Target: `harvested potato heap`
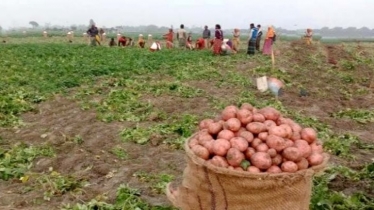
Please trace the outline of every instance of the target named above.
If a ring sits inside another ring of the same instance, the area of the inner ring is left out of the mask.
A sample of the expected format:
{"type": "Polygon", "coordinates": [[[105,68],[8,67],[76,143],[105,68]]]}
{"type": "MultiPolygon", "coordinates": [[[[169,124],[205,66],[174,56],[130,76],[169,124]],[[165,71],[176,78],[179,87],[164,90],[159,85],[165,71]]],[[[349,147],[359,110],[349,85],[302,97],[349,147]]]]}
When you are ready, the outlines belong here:
{"type": "Polygon", "coordinates": [[[261,109],[257,109],[249,104],[243,104],[240,109],[235,106],[228,106],[222,112],[221,116],[214,120],[210,119],[206,119],[200,122],[199,127],[200,130],[196,136],[189,141],[189,146],[195,155],[203,159],[216,166],[241,171],[247,171],[251,173],[279,173],[286,172],[293,173],[314,166],[322,164],[324,160],[322,144],[317,139],[317,132],[312,128],[303,128],[291,119],[282,117],[279,111],[270,107],[266,107],[261,109]]]}

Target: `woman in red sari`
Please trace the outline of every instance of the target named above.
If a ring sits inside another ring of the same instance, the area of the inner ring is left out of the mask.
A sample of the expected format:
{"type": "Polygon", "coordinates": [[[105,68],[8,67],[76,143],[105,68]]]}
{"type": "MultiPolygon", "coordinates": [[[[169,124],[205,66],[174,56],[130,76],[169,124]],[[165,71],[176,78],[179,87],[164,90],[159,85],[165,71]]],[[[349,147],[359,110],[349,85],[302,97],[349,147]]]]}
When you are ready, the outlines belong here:
{"type": "Polygon", "coordinates": [[[173,29],[169,29],[169,32],[166,34],[162,36],[166,39],[166,48],[169,49],[173,48],[173,36],[174,34],[173,29]]]}
{"type": "Polygon", "coordinates": [[[205,48],[205,41],[202,37],[200,38],[196,41],[195,48],[195,49],[202,50],[205,48]]]}
{"type": "Polygon", "coordinates": [[[221,48],[223,41],[223,31],[221,30],[221,26],[218,24],[216,24],[215,29],[216,29],[215,32],[215,36],[213,48],[213,54],[216,55],[220,55],[221,53],[221,48]]]}

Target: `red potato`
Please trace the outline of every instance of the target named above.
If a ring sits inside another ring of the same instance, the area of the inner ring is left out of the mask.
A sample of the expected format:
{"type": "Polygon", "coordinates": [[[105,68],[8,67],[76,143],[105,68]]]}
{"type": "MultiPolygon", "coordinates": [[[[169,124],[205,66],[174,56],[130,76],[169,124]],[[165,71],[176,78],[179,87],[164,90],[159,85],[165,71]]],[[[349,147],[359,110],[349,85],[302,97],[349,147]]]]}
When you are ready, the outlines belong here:
{"type": "Polygon", "coordinates": [[[288,123],[288,119],[283,117],[279,117],[277,121],[276,122],[276,123],[278,126],[282,124],[287,124],[288,123]]]}
{"type": "Polygon", "coordinates": [[[210,163],[218,167],[222,167],[227,168],[229,165],[225,158],[221,156],[214,156],[210,161],[210,163]]]}
{"type": "Polygon", "coordinates": [[[207,129],[208,129],[208,126],[215,121],[211,119],[206,119],[202,120],[199,124],[199,128],[200,130],[207,129]]]}
{"type": "Polygon", "coordinates": [[[233,170],[234,170],[236,169],[232,166],[228,166],[228,169],[233,170]]]}
{"type": "Polygon", "coordinates": [[[296,162],[297,166],[298,166],[298,170],[303,170],[308,168],[309,166],[308,160],[304,158],[303,158],[298,162],[296,162]]]}
{"type": "Polygon", "coordinates": [[[258,113],[258,109],[255,107],[253,107],[252,112],[253,114],[258,113]]]}
{"type": "Polygon", "coordinates": [[[253,116],[253,121],[256,122],[261,122],[261,123],[265,122],[266,119],[265,118],[262,114],[258,113],[254,113],[253,116]]]}
{"type": "Polygon", "coordinates": [[[256,138],[252,141],[251,146],[251,147],[255,148],[264,142],[261,141],[263,140],[258,139],[260,138],[256,138]]]}
{"type": "Polygon", "coordinates": [[[291,147],[292,147],[294,146],[294,142],[291,140],[287,139],[285,145],[286,143],[286,148],[291,147]]]}
{"type": "Polygon", "coordinates": [[[242,137],[235,137],[231,139],[230,138],[230,143],[232,148],[236,148],[237,149],[241,152],[247,151],[245,150],[247,149],[249,144],[247,140],[242,137]]]}
{"type": "Polygon", "coordinates": [[[293,132],[291,126],[287,124],[282,124],[278,127],[280,127],[284,129],[286,133],[286,137],[284,138],[291,138],[293,134],[293,132]]]}
{"type": "Polygon", "coordinates": [[[276,157],[278,153],[277,152],[275,149],[271,148],[272,149],[268,149],[267,153],[269,154],[271,158],[272,158],[276,157]]]}
{"type": "Polygon", "coordinates": [[[241,127],[241,123],[239,119],[235,118],[232,118],[228,120],[224,123],[224,129],[225,129],[235,132],[239,131],[239,130],[241,127]]]}
{"type": "Polygon", "coordinates": [[[266,144],[270,147],[268,148],[272,148],[276,150],[277,152],[281,152],[282,150],[286,148],[286,142],[284,138],[274,135],[270,135],[267,137],[266,144]]]}
{"type": "Polygon", "coordinates": [[[240,132],[239,136],[242,137],[247,140],[247,142],[251,143],[254,139],[254,136],[251,132],[247,131],[243,131],[241,132],[240,132]]]}
{"type": "Polygon", "coordinates": [[[264,123],[268,130],[272,127],[274,126],[278,126],[277,125],[274,121],[268,120],[267,119],[264,123]]]}
{"type": "Polygon", "coordinates": [[[282,153],[283,157],[287,159],[288,160],[297,162],[301,160],[301,154],[299,149],[295,147],[289,147],[285,149],[284,149],[282,153]]]}
{"type": "Polygon", "coordinates": [[[209,154],[210,154],[207,148],[204,147],[200,145],[196,145],[191,148],[191,149],[194,153],[197,156],[205,160],[208,160],[209,158],[209,154]]]}
{"type": "Polygon", "coordinates": [[[323,159],[324,159],[323,155],[319,153],[313,153],[308,157],[307,161],[308,160],[309,165],[314,166],[319,165],[323,163],[323,159]]]}
{"type": "Polygon", "coordinates": [[[273,158],[272,159],[272,165],[277,165],[277,166],[281,164],[282,162],[282,156],[279,154],[278,154],[273,158]]]}
{"type": "Polygon", "coordinates": [[[210,154],[214,154],[213,147],[215,140],[211,140],[209,141],[203,142],[205,143],[201,146],[203,146],[208,149],[208,150],[210,154]]]}
{"type": "Polygon", "coordinates": [[[240,137],[240,133],[246,131],[246,129],[242,127],[238,130],[240,131],[234,132],[234,136],[236,137],[240,137]]]}
{"type": "Polygon", "coordinates": [[[248,103],[243,103],[240,108],[241,109],[245,109],[251,111],[252,111],[254,107],[250,104],[248,103]]]}
{"type": "Polygon", "coordinates": [[[261,170],[258,168],[254,166],[249,166],[247,169],[248,172],[253,173],[261,173],[261,170]]]}
{"type": "Polygon", "coordinates": [[[302,129],[302,127],[298,124],[294,122],[288,125],[292,126],[291,127],[293,132],[296,132],[300,134],[302,129]]]}
{"type": "Polygon", "coordinates": [[[252,155],[256,153],[255,149],[251,147],[250,147],[248,148],[247,148],[245,152],[244,151],[245,157],[249,160],[252,156],[252,155]]]}
{"type": "Polygon", "coordinates": [[[231,118],[235,118],[237,113],[238,109],[236,106],[230,105],[232,106],[227,106],[222,112],[221,116],[222,120],[226,120],[225,121],[230,119],[231,118]]]}
{"type": "Polygon", "coordinates": [[[200,133],[199,138],[198,136],[198,141],[201,146],[202,144],[203,146],[204,142],[208,141],[213,140],[213,138],[210,134],[206,133],[200,133]]]}
{"type": "Polygon", "coordinates": [[[213,122],[209,124],[208,127],[208,133],[213,135],[218,134],[221,130],[222,132],[223,127],[221,123],[217,122],[213,122]]]}
{"type": "Polygon", "coordinates": [[[188,144],[191,149],[192,147],[199,144],[198,140],[196,138],[192,138],[189,142],[188,144]]]}
{"type": "Polygon", "coordinates": [[[229,140],[234,137],[235,137],[235,135],[232,131],[228,130],[222,130],[222,131],[218,133],[217,139],[224,139],[229,140]]]}
{"type": "Polygon", "coordinates": [[[280,167],[273,165],[268,169],[267,168],[267,172],[270,173],[282,173],[282,171],[280,167]]]}
{"type": "Polygon", "coordinates": [[[295,132],[295,130],[290,138],[291,140],[295,141],[301,139],[301,135],[300,132],[295,132]]]}
{"type": "Polygon", "coordinates": [[[310,144],[314,142],[317,138],[317,132],[312,128],[305,128],[301,130],[301,138],[306,141],[310,144]]]}
{"type": "Polygon", "coordinates": [[[214,154],[221,156],[225,156],[226,155],[228,150],[229,150],[231,146],[229,141],[225,139],[218,139],[214,141],[213,146],[213,150],[214,154]]]}
{"type": "Polygon", "coordinates": [[[294,173],[298,171],[298,167],[296,163],[291,161],[287,161],[283,163],[282,162],[281,168],[283,172],[285,172],[294,173]]]}
{"type": "Polygon", "coordinates": [[[259,144],[256,148],[256,151],[259,152],[267,152],[269,148],[267,145],[268,144],[263,143],[259,144]]]}
{"type": "Polygon", "coordinates": [[[294,146],[299,149],[302,157],[307,158],[311,155],[312,151],[311,147],[309,146],[308,142],[307,142],[304,140],[297,140],[294,142],[294,146]]]}
{"type": "Polygon", "coordinates": [[[251,122],[253,121],[253,116],[252,112],[246,109],[240,109],[237,113],[237,117],[240,121],[242,125],[246,125],[251,122]]]}
{"type": "Polygon", "coordinates": [[[234,170],[239,171],[244,171],[243,168],[239,167],[235,167],[237,168],[234,168],[234,170]]]}
{"type": "Polygon", "coordinates": [[[258,134],[262,132],[265,132],[267,130],[265,125],[263,123],[257,122],[251,122],[253,123],[249,123],[246,127],[246,129],[254,134],[258,134]]]}
{"type": "Polygon", "coordinates": [[[262,132],[258,134],[258,138],[262,140],[262,141],[266,141],[268,134],[268,132],[262,132]]]}
{"type": "Polygon", "coordinates": [[[278,126],[274,126],[270,128],[269,129],[269,135],[275,135],[283,138],[287,138],[287,134],[288,136],[286,129],[285,131],[284,127],[278,126]]]}
{"type": "Polygon", "coordinates": [[[272,164],[272,160],[269,154],[265,152],[257,152],[251,156],[250,160],[251,164],[262,170],[267,170],[272,164]]]}
{"type": "Polygon", "coordinates": [[[313,142],[315,143],[310,144],[311,150],[312,148],[312,153],[317,153],[322,154],[323,152],[323,147],[321,143],[316,141],[317,142],[313,142]]]}
{"type": "Polygon", "coordinates": [[[226,157],[228,164],[234,167],[239,167],[241,163],[245,158],[245,156],[242,152],[235,148],[230,148],[227,153],[226,157]]]}
{"type": "Polygon", "coordinates": [[[266,120],[268,120],[277,121],[278,119],[281,115],[279,111],[271,107],[267,107],[260,109],[259,112],[260,113],[264,116],[266,120]]]}

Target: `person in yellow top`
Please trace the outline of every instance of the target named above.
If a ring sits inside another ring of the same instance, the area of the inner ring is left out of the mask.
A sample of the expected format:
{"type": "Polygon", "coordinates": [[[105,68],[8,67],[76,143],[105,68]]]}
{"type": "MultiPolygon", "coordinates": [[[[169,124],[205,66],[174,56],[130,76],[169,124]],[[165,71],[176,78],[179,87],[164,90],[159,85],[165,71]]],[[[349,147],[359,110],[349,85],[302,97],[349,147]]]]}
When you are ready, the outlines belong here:
{"type": "Polygon", "coordinates": [[[268,28],[268,29],[265,40],[263,48],[263,54],[266,55],[271,55],[272,53],[272,46],[276,36],[275,31],[273,27],[273,26],[270,25],[268,28]]]}
{"type": "Polygon", "coordinates": [[[236,28],[235,30],[234,28],[233,37],[233,41],[232,39],[233,45],[233,49],[236,53],[237,52],[239,51],[240,41],[240,30],[236,28]]]}
{"type": "Polygon", "coordinates": [[[139,34],[138,41],[138,45],[142,48],[146,47],[145,46],[145,41],[142,34],[139,34]]]}
{"type": "Polygon", "coordinates": [[[312,43],[312,39],[313,33],[312,29],[309,29],[309,27],[306,31],[305,35],[304,37],[307,45],[311,45],[312,43]]]}

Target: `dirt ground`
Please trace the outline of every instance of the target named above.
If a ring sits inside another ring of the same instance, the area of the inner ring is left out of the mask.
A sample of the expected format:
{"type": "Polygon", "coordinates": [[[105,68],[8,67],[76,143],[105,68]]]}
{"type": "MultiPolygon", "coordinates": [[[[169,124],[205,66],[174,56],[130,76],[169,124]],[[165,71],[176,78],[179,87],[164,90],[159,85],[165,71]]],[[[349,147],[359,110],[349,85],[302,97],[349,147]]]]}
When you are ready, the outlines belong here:
{"type": "MultiPolygon", "coordinates": [[[[87,181],[92,184],[84,188],[84,193],[74,196],[69,193],[52,198],[48,204],[39,205],[43,200],[43,189],[24,193],[23,184],[16,180],[10,182],[0,181],[0,209],[59,209],[62,203],[75,203],[79,201],[88,201],[97,196],[107,194],[109,202],[114,199],[117,188],[120,184],[125,183],[142,191],[142,197],[154,205],[163,204],[169,204],[164,195],[158,195],[152,192],[146,184],[141,182],[133,176],[135,172],[142,171],[156,173],[164,172],[175,176],[177,181],[181,179],[185,164],[183,151],[173,150],[164,145],[152,146],[152,144],[142,145],[121,142],[119,134],[125,127],[130,127],[135,124],[124,122],[105,123],[98,120],[94,110],[83,111],[77,102],[58,95],[54,100],[43,103],[38,106],[36,112],[27,113],[21,116],[26,126],[14,129],[0,128],[0,134],[5,140],[20,141],[36,145],[44,143],[51,144],[56,151],[56,156],[52,158],[41,158],[35,161],[32,171],[37,172],[46,172],[51,168],[63,174],[71,174],[79,179],[87,181]],[[121,160],[109,152],[116,146],[125,147],[130,159],[121,160]],[[80,146],[72,142],[73,138],[78,135],[84,140],[80,146]]],[[[364,96],[354,96],[349,100],[342,99],[339,90],[339,86],[329,89],[321,84],[327,84],[331,78],[321,78],[318,71],[310,71],[306,77],[281,61],[280,65],[288,69],[292,77],[300,79],[310,94],[308,97],[300,97],[297,89],[286,90],[284,95],[280,99],[285,106],[292,110],[299,111],[308,116],[312,116],[331,126],[332,130],[338,133],[351,133],[356,135],[365,143],[374,144],[374,123],[368,123],[364,125],[348,120],[334,118],[330,115],[343,107],[358,108],[368,108],[373,107],[373,90],[364,96]],[[328,94],[322,97],[316,93],[327,90],[328,94]],[[312,82],[309,78],[318,78],[318,82],[312,82]]],[[[208,99],[203,97],[183,98],[164,96],[155,98],[149,97],[144,100],[150,101],[153,105],[169,114],[183,113],[188,109],[191,114],[202,115],[209,110],[208,99]]],[[[374,157],[374,152],[352,148],[357,158],[353,163],[336,157],[332,157],[332,163],[344,163],[352,167],[360,168],[365,163],[371,162],[374,157]]],[[[218,89],[200,81],[191,81],[190,84],[203,90],[211,95],[224,98],[230,101],[236,99],[229,96],[235,93],[240,90],[228,89],[218,89]]],[[[339,177],[330,185],[333,189],[349,193],[357,189],[364,188],[365,183],[360,182],[354,183],[339,177]]],[[[336,65],[339,58],[349,59],[349,55],[344,52],[339,46],[326,46],[327,54],[326,65],[336,65]]],[[[283,52],[291,50],[298,55],[298,43],[283,47],[283,52]]],[[[252,68],[256,63],[250,62],[239,64],[238,70],[252,68]]],[[[359,68],[357,77],[369,75],[369,70],[359,68]]],[[[302,55],[293,58],[295,62],[303,60],[302,55]]],[[[374,197],[373,189],[367,189],[367,193],[374,197]]],[[[256,93],[259,97],[263,97],[260,93],[256,93]]],[[[313,48],[311,52],[318,50],[313,48]]],[[[255,91],[254,88],[248,91],[255,91]]],[[[359,50],[363,51],[362,46],[359,50]]]]}

